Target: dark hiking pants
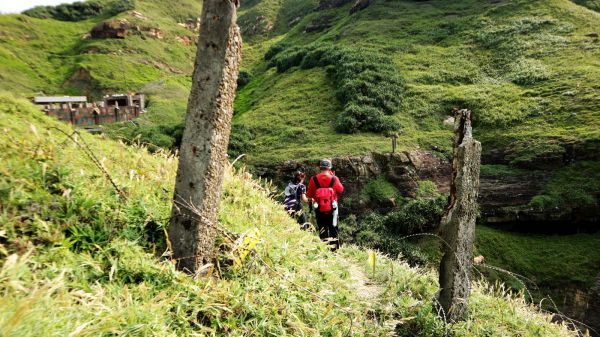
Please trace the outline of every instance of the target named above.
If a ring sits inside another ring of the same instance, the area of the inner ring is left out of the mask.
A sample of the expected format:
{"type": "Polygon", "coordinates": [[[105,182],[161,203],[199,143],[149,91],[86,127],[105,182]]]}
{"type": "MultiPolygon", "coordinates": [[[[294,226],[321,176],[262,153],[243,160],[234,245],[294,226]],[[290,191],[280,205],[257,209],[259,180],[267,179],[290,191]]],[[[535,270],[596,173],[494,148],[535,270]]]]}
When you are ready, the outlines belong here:
{"type": "Polygon", "coordinates": [[[322,213],[317,211],[315,212],[316,216],[317,228],[319,232],[319,235],[322,241],[326,242],[330,247],[333,252],[338,249],[340,244],[339,239],[339,233],[338,226],[333,226],[334,213],[322,213]]]}

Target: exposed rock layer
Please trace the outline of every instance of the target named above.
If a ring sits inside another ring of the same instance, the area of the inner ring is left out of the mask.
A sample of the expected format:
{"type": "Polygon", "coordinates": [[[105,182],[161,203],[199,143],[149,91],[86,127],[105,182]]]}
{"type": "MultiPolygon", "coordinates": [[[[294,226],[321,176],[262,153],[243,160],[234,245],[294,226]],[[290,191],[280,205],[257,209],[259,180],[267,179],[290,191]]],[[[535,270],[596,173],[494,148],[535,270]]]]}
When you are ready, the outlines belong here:
{"type": "MultiPolygon", "coordinates": [[[[374,153],[364,156],[352,156],[333,158],[334,169],[347,187],[343,198],[350,202],[341,205],[344,214],[352,213],[359,214],[372,209],[384,209],[391,205],[367,204],[360,198],[363,187],[371,180],[381,176],[396,186],[404,197],[415,197],[419,180],[428,180],[434,182],[440,192],[448,194],[451,174],[451,166],[447,159],[431,152],[419,150],[396,153],[374,153]]],[[[479,201],[482,221],[492,224],[502,225],[509,224],[513,225],[520,224],[527,225],[551,222],[556,223],[587,224],[597,222],[600,217],[600,208],[580,208],[576,205],[565,205],[561,208],[540,210],[527,206],[533,197],[542,193],[545,184],[551,175],[548,170],[538,170],[524,170],[509,174],[491,174],[481,175],[479,201]]],[[[311,174],[317,171],[316,162],[289,161],[279,164],[255,167],[258,175],[264,178],[271,179],[277,183],[285,183],[295,170],[302,170],[311,174]]],[[[499,151],[484,158],[483,164],[506,164],[507,160],[502,155],[498,161],[499,151]]],[[[571,156],[567,156],[555,165],[555,169],[567,164],[572,158],[583,159],[593,159],[588,156],[584,157],[572,151],[571,156]]],[[[543,161],[532,165],[539,166],[548,164],[543,161]]]]}

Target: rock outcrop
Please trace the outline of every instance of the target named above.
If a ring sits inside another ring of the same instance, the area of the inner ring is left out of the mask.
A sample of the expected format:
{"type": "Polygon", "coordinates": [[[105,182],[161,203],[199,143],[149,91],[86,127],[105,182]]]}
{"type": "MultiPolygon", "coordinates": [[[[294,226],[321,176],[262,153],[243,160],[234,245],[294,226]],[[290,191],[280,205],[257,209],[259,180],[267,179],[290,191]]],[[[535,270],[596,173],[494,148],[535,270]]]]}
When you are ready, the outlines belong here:
{"type": "Polygon", "coordinates": [[[308,24],[304,30],[304,33],[308,33],[317,32],[323,31],[331,27],[333,23],[334,16],[330,15],[325,15],[327,16],[321,16],[314,19],[308,24]]]}
{"type": "Polygon", "coordinates": [[[251,36],[256,35],[267,34],[273,31],[274,26],[273,22],[269,20],[266,16],[260,15],[255,17],[248,15],[240,18],[238,21],[241,31],[244,36],[251,36]]]}
{"type": "MultiPolygon", "coordinates": [[[[575,158],[578,160],[589,159],[589,155],[579,150],[566,150],[563,159],[551,170],[540,170],[524,169],[509,173],[481,174],[479,200],[481,221],[498,226],[513,226],[521,230],[524,224],[536,231],[535,225],[539,223],[540,229],[549,228],[548,224],[558,224],[568,222],[574,225],[587,226],[600,218],[600,208],[580,208],[575,205],[543,210],[528,206],[534,196],[542,194],[552,171],[565,165],[575,158]]],[[[418,181],[427,180],[434,182],[441,193],[449,193],[451,167],[449,161],[436,153],[419,150],[415,151],[383,154],[379,153],[363,156],[353,156],[333,158],[335,170],[345,184],[347,192],[344,197],[352,201],[350,205],[343,205],[349,213],[360,214],[371,209],[381,209],[382,205],[364,204],[361,200],[361,191],[368,182],[381,176],[394,185],[406,197],[415,197],[418,181]]],[[[311,174],[317,171],[316,162],[288,161],[284,163],[266,166],[257,166],[256,170],[259,176],[284,184],[295,170],[303,170],[311,174]]],[[[507,164],[506,151],[498,150],[488,152],[487,157],[481,159],[484,164],[507,164]]],[[[530,166],[546,167],[550,163],[541,159],[535,163],[530,166]]],[[[565,227],[569,231],[577,230],[577,226],[565,227]]],[[[581,149],[585,146],[577,146],[570,149],[581,149]]]]}
{"type": "Polygon", "coordinates": [[[194,44],[194,41],[189,37],[184,35],[182,36],[177,35],[175,38],[175,40],[187,46],[190,46],[194,44]]]}
{"type": "Polygon", "coordinates": [[[198,32],[200,28],[200,19],[199,17],[196,19],[189,19],[184,22],[180,23],[178,23],[178,25],[192,31],[198,32]]]}
{"type": "Polygon", "coordinates": [[[600,331],[600,274],[597,275],[596,281],[596,285],[588,292],[588,296],[587,309],[585,312],[583,320],[589,325],[598,331],[600,331]]]}
{"type": "Polygon", "coordinates": [[[108,21],[102,22],[93,27],[90,33],[91,38],[96,39],[105,39],[109,38],[120,39],[124,39],[127,35],[130,28],[130,24],[125,20],[117,20],[115,21],[108,21]]]}
{"type": "Polygon", "coordinates": [[[357,12],[363,10],[369,6],[375,1],[373,0],[357,0],[351,9],[350,12],[352,14],[357,12]]]}
{"type": "Polygon", "coordinates": [[[131,34],[137,34],[143,37],[147,36],[158,39],[163,39],[163,32],[160,28],[145,26],[140,26],[132,23],[125,19],[119,19],[121,20],[105,21],[100,23],[93,27],[88,35],[93,39],[124,39],[131,34]]]}
{"type": "MultiPolygon", "coordinates": [[[[446,159],[437,156],[431,153],[422,151],[409,151],[396,153],[374,153],[364,156],[353,156],[332,158],[332,162],[337,175],[341,178],[345,185],[344,199],[351,202],[342,203],[341,206],[346,214],[352,213],[357,214],[376,208],[381,208],[382,205],[375,205],[365,204],[361,197],[361,192],[365,185],[372,180],[382,176],[388,181],[398,188],[402,195],[408,197],[415,197],[419,181],[426,180],[434,182],[439,190],[443,193],[449,192],[451,168],[446,159]]],[[[297,170],[301,170],[313,175],[318,169],[316,162],[308,162],[289,161],[271,166],[256,166],[257,175],[283,184],[297,170]]]]}
{"type": "Polygon", "coordinates": [[[343,6],[346,4],[351,2],[353,0],[320,0],[318,9],[321,10],[329,9],[334,8],[338,8],[343,6]]]}

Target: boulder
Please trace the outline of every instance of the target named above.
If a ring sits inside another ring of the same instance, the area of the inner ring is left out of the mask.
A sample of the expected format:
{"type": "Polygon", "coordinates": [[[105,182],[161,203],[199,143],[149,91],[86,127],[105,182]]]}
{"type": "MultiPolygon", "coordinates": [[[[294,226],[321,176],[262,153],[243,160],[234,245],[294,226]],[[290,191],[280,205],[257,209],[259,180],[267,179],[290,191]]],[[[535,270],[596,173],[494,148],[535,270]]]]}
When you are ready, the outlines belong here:
{"type": "Polygon", "coordinates": [[[117,20],[113,21],[106,21],[99,23],[93,27],[90,33],[90,37],[94,39],[105,39],[110,38],[119,39],[123,39],[127,36],[128,32],[131,28],[131,26],[127,20],[117,20]]]}
{"type": "Polygon", "coordinates": [[[356,0],[355,4],[353,6],[350,11],[350,14],[356,13],[357,12],[363,10],[369,6],[375,1],[373,0],[356,0]]]}
{"type": "Polygon", "coordinates": [[[194,44],[193,40],[189,37],[184,35],[185,36],[177,36],[176,35],[175,40],[187,46],[190,46],[194,44]]]}
{"type": "Polygon", "coordinates": [[[140,12],[136,11],[133,11],[129,13],[131,17],[142,20],[147,20],[148,18],[140,12]]]}
{"type": "Polygon", "coordinates": [[[161,29],[157,28],[147,28],[146,32],[150,37],[158,39],[162,39],[163,37],[163,33],[161,29]]]}

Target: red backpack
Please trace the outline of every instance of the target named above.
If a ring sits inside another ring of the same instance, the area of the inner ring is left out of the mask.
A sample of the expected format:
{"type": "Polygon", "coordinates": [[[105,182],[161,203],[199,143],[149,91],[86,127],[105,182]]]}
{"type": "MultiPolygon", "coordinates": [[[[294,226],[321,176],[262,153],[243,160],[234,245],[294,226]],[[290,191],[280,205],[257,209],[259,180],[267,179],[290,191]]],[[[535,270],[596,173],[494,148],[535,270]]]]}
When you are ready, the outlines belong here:
{"type": "Polygon", "coordinates": [[[334,209],[333,205],[332,205],[335,198],[335,192],[333,188],[336,178],[335,176],[332,177],[330,183],[328,187],[321,187],[318,180],[316,176],[313,176],[313,181],[316,187],[315,195],[314,199],[318,205],[318,211],[322,213],[327,213],[333,211],[334,209]]]}

